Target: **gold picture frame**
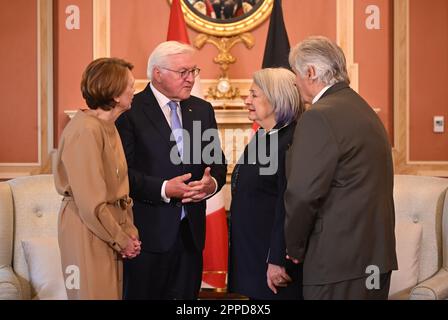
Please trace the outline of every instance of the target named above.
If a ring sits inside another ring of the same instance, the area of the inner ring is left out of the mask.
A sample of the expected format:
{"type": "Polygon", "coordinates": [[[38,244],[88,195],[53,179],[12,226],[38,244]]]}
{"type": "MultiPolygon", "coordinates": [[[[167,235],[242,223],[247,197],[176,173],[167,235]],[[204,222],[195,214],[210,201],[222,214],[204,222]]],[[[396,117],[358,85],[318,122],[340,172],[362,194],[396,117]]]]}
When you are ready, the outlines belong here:
{"type": "MultiPolygon", "coordinates": [[[[182,9],[184,14],[187,25],[199,32],[218,37],[229,37],[241,34],[250,31],[258,26],[270,16],[272,9],[274,0],[256,0],[256,4],[249,11],[238,17],[219,19],[206,16],[194,8],[194,0],[180,0],[182,9]]],[[[172,0],[168,0],[171,5],[172,0]]]]}

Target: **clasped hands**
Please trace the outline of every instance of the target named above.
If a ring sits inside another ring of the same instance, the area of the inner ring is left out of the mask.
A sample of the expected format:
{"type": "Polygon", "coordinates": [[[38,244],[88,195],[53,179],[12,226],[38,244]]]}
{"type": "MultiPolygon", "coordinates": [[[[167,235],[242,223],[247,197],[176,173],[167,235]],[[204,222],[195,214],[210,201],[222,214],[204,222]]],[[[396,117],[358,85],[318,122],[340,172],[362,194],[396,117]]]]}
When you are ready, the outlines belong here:
{"type": "Polygon", "coordinates": [[[215,182],[210,173],[212,168],[208,167],[204,171],[203,177],[198,181],[192,181],[187,184],[186,182],[193,176],[189,173],[181,176],[175,177],[167,181],[165,189],[165,193],[168,198],[173,198],[182,199],[182,203],[200,202],[215,191],[216,186],[215,182]]]}
{"type": "Polygon", "coordinates": [[[132,259],[139,255],[141,250],[141,241],[139,241],[137,237],[133,235],[134,236],[131,236],[127,244],[127,245],[120,253],[123,259],[132,259]]]}

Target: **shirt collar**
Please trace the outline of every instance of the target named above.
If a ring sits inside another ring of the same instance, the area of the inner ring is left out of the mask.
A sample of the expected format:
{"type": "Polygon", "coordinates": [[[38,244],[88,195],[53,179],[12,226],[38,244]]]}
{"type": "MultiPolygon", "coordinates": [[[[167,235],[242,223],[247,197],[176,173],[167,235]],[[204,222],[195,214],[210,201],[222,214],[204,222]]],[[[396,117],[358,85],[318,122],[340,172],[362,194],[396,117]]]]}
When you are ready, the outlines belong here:
{"type": "Polygon", "coordinates": [[[270,131],[266,131],[266,130],[260,127],[259,129],[262,136],[269,135],[269,136],[277,133],[284,128],[286,128],[291,123],[288,123],[282,126],[279,126],[279,124],[276,124],[270,131]]]}
{"type": "Polygon", "coordinates": [[[326,86],[316,95],[312,101],[312,104],[316,103],[322,96],[332,85],[328,85],[326,86]]]}
{"type": "MultiPolygon", "coordinates": [[[[161,108],[165,107],[171,100],[154,87],[152,83],[150,83],[150,87],[158,103],[161,108]]],[[[179,102],[176,101],[178,104],[179,106],[179,102]]]]}

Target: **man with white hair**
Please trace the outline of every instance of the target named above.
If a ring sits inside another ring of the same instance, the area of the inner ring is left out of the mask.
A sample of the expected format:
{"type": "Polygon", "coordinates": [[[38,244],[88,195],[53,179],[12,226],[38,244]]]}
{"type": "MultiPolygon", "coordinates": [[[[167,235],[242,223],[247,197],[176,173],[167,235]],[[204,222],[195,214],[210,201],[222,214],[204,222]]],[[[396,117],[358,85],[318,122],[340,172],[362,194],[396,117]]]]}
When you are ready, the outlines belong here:
{"type": "Polygon", "coordinates": [[[394,228],[393,167],[390,143],[383,125],[373,109],[350,87],[344,54],[340,47],[324,37],[312,37],[303,41],[290,51],[290,64],[296,74],[296,83],[304,102],[311,105],[298,122],[286,162],[287,189],[285,195],[286,218],[285,225],[285,234],[288,257],[296,263],[304,263],[303,289],[304,299],[388,299],[391,271],[397,269],[394,228]]]}
{"type": "Polygon", "coordinates": [[[150,82],[143,91],[135,95],[131,109],[123,114],[116,122],[122,141],[129,170],[130,194],[134,201],[134,219],[142,242],[140,258],[124,265],[124,299],[197,299],[202,277],[202,255],[205,239],[205,225],[206,199],[221,189],[226,180],[226,168],[224,156],[217,138],[217,126],[213,109],[210,103],[190,95],[197,75],[200,71],[194,60],[195,51],[191,46],[174,41],[168,41],[157,46],[149,58],[147,74],[150,82]],[[206,147],[210,148],[211,142],[219,155],[207,160],[202,159],[203,152],[206,147]],[[205,130],[213,133],[210,144],[200,141],[205,130]]]}

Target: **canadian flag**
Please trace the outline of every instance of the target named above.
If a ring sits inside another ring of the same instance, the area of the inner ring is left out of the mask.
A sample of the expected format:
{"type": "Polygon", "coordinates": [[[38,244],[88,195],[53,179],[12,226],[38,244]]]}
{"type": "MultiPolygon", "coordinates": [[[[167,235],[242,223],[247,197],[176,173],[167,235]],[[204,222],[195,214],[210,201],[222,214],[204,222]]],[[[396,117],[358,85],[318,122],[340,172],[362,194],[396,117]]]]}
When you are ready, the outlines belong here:
{"type": "MultiPolygon", "coordinates": [[[[222,190],[207,200],[206,223],[206,237],[205,248],[203,254],[203,267],[202,288],[221,289],[225,289],[226,285],[228,265],[228,236],[227,219],[224,202],[224,195],[222,190]]],[[[184,17],[179,0],[172,1],[168,30],[167,41],[172,40],[190,44],[184,17]]],[[[197,77],[192,91],[192,95],[203,98],[199,77],[197,77]]]]}
{"type": "Polygon", "coordinates": [[[211,288],[224,289],[226,288],[228,264],[228,238],[227,217],[225,209],[223,192],[222,190],[211,198],[207,200],[206,223],[206,240],[203,258],[203,267],[202,288],[211,288]]]}

